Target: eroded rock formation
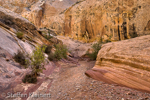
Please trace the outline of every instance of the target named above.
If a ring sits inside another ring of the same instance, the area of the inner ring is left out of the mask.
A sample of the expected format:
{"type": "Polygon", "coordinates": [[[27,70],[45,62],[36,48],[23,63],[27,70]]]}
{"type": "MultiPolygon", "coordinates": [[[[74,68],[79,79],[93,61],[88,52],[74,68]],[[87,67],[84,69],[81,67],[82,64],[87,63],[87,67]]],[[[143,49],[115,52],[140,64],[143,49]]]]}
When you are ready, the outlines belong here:
{"type": "Polygon", "coordinates": [[[62,1],[58,0],[40,0],[37,2],[29,8],[31,10],[27,10],[22,12],[22,16],[26,18],[30,21],[34,23],[38,28],[45,27],[52,29],[54,29],[55,30],[57,34],[63,33],[64,31],[64,21],[65,17],[63,13],[68,8],[76,2],[78,0],[64,0],[62,1]]]}
{"type": "Polygon", "coordinates": [[[13,33],[16,33],[20,31],[21,32],[24,34],[24,39],[27,40],[29,40],[27,41],[33,44],[31,45],[42,44],[50,44],[48,40],[47,40],[39,34],[39,33],[35,26],[30,22],[26,19],[17,14],[12,12],[12,11],[4,9],[5,8],[0,7],[0,25],[11,31],[15,30],[13,31],[16,31],[13,33]]]}
{"type": "MultiPolygon", "coordinates": [[[[17,54],[18,51],[20,51],[26,55],[30,55],[34,49],[35,47],[35,46],[44,44],[51,45],[51,42],[50,42],[43,37],[38,31],[35,26],[26,19],[15,13],[9,10],[3,9],[5,8],[0,7],[0,94],[4,93],[13,92],[11,93],[18,92],[23,92],[24,90],[21,84],[20,83],[22,83],[22,79],[26,74],[31,72],[31,70],[27,68],[26,70],[23,66],[22,67],[19,63],[15,62],[13,58],[15,53],[17,54]],[[23,34],[23,38],[21,39],[17,38],[17,35],[15,35],[19,32],[22,32],[23,34]],[[19,87],[18,85],[19,84],[19,87]]],[[[1,94],[0,99],[3,100],[5,96],[2,96],[1,94]]]]}
{"type": "Polygon", "coordinates": [[[98,80],[104,81],[109,83],[113,83],[132,88],[144,91],[150,92],[150,35],[145,35],[147,36],[143,36],[132,39],[124,40],[119,42],[115,42],[104,44],[98,54],[97,60],[95,66],[90,70],[86,71],[86,74],[91,77],[98,80]]]}
{"type": "Polygon", "coordinates": [[[62,13],[68,8],[76,2],[80,0],[62,0],[64,1],[56,0],[4,0],[6,1],[0,0],[0,5],[4,7],[20,14],[24,17],[26,18],[33,23],[39,28],[44,27],[42,28],[46,27],[51,29],[55,29],[57,33],[61,33],[63,30],[63,29],[64,15],[62,13]]]}
{"type": "MultiPolygon", "coordinates": [[[[20,9],[24,8],[23,9],[21,13],[22,16],[26,18],[30,21],[34,23],[38,28],[42,28],[47,27],[47,28],[55,30],[57,34],[60,34],[67,35],[75,39],[81,40],[85,42],[95,41],[96,40],[111,41],[115,41],[127,39],[134,37],[143,35],[148,34],[150,33],[149,28],[146,28],[150,25],[148,23],[150,19],[150,8],[149,10],[150,5],[150,1],[148,0],[99,0],[95,0],[91,2],[90,0],[65,0],[61,1],[57,0],[41,0],[33,2],[32,0],[30,1],[24,1],[29,3],[28,4],[28,5],[21,6],[20,7],[21,3],[17,3],[20,9]]],[[[12,5],[12,3],[10,2],[5,2],[7,4],[12,5]]],[[[1,5],[5,7],[4,2],[4,0],[1,5]]]]}
{"type": "Polygon", "coordinates": [[[26,9],[32,5],[39,0],[0,0],[0,5],[12,11],[17,13],[21,13],[24,9],[26,9]]]}
{"type": "Polygon", "coordinates": [[[148,26],[147,22],[148,23],[150,19],[150,15],[149,11],[150,3],[148,0],[102,0],[95,0],[91,2],[90,0],[86,0],[72,7],[65,12],[65,34],[74,36],[72,37],[82,39],[84,38],[88,40],[91,39],[101,38],[104,40],[109,40],[113,41],[120,40],[128,39],[134,37],[145,34],[150,34],[143,29],[147,28],[145,29],[148,31],[148,26]]]}

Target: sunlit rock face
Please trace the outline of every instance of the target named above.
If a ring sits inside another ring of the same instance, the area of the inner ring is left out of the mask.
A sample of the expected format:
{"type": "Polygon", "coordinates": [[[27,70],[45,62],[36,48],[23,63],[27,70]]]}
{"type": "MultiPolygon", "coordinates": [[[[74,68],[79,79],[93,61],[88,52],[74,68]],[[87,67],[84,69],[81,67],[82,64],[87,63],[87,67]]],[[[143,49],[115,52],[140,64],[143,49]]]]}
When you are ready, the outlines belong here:
{"type": "Polygon", "coordinates": [[[29,7],[33,4],[39,0],[0,0],[0,6],[4,6],[3,7],[8,9],[17,13],[21,13],[25,7],[29,7]]]}
{"type": "Polygon", "coordinates": [[[19,13],[33,23],[39,28],[43,28],[46,27],[53,30],[58,34],[62,34],[67,35],[75,39],[76,39],[84,41],[89,42],[97,40],[108,41],[115,41],[127,39],[142,35],[149,34],[150,32],[149,28],[150,14],[150,1],[148,0],[94,0],[93,1],[87,0],[39,0],[34,1],[30,0],[31,1],[25,0],[21,1],[19,0],[15,2],[18,2],[14,4],[13,5],[11,0],[4,0],[6,1],[0,0],[0,5],[7,8],[19,13]],[[6,4],[10,5],[12,6],[6,6],[6,4]],[[16,11],[13,9],[17,9],[16,11]]]}
{"type": "Polygon", "coordinates": [[[63,31],[64,15],[62,13],[68,8],[76,2],[78,0],[4,0],[0,0],[0,6],[2,6],[15,12],[20,14],[24,17],[26,18],[37,26],[38,28],[45,27],[52,29],[55,29],[57,33],[61,33],[63,31]]]}
{"type": "Polygon", "coordinates": [[[148,0],[95,0],[91,2],[90,0],[87,0],[74,6],[69,9],[65,12],[65,34],[67,35],[71,35],[75,38],[91,40],[95,40],[98,36],[98,38],[102,38],[104,40],[112,40],[110,41],[122,40],[127,39],[145,34],[149,34],[150,32],[148,27],[149,25],[150,15],[149,10],[150,12],[150,1],[148,0]]]}
{"type": "Polygon", "coordinates": [[[117,42],[108,43],[102,46],[101,50],[99,51],[95,66],[90,70],[86,71],[86,74],[91,77],[95,79],[109,83],[113,83],[132,88],[144,91],[150,92],[150,35],[145,35],[147,36],[143,36],[132,39],[125,40],[117,42]]]}
{"type": "Polygon", "coordinates": [[[35,46],[37,44],[48,44],[46,45],[50,44],[48,40],[47,40],[42,36],[40,34],[34,24],[33,24],[26,19],[21,16],[20,15],[13,12],[9,10],[5,9],[1,7],[0,8],[0,25],[10,30],[11,32],[13,28],[14,29],[17,31],[13,33],[15,33],[20,31],[21,32],[24,34],[24,38],[33,45],[35,46]]]}
{"type": "Polygon", "coordinates": [[[64,28],[63,29],[64,21],[64,14],[63,14],[67,8],[68,8],[76,2],[76,0],[62,0],[64,1],[56,0],[44,0],[42,1],[40,0],[34,4],[29,8],[27,9],[29,10],[25,10],[22,12],[22,16],[26,18],[30,21],[34,23],[38,28],[45,27],[52,29],[54,29],[58,34],[63,32],[64,28]]]}

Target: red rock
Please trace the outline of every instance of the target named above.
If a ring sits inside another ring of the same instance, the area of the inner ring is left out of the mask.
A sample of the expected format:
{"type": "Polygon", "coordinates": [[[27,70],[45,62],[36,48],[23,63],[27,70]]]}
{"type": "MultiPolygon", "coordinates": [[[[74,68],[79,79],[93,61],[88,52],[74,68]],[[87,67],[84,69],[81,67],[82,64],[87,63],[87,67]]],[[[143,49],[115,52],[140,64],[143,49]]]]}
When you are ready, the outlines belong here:
{"type": "Polygon", "coordinates": [[[109,83],[114,83],[118,84],[122,86],[125,86],[139,90],[150,92],[150,35],[145,35],[147,36],[143,36],[132,39],[115,42],[104,44],[98,54],[96,63],[94,67],[90,70],[86,71],[86,75],[87,75],[95,79],[109,83]]]}

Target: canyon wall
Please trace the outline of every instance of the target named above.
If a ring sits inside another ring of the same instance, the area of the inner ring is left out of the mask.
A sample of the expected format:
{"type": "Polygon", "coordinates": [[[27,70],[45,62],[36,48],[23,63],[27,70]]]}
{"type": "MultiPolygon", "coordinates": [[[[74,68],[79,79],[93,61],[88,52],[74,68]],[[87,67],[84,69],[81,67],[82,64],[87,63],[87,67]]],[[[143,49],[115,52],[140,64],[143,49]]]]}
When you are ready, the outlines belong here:
{"type": "Polygon", "coordinates": [[[9,10],[5,9],[1,7],[0,8],[0,25],[9,30],[15,33],[16,34],[18,32],[22,32],[24,36],[24,41],[26,41],[26,40],[30,43],[35,46],[38,44],[42,44],[40,45],[45,44],[50,45],[51,43],[42,36],[40,34],[36,27],[33,25],[35,24],[33,24],[26,19],[19,15],[9,10]]]}
{"type": "Polygon", "coordinates": [[[29,7],[33,4],[39,0],[0,0],[0,6],[1,6],[10,10],[17,13],[20,13],[25,9],[29,7]]]}
{"type": "Polygon", "coordinates": [[[99,0],[95,0],[91,2],[90,0],[86,0],[72,7],[65,12],[65,33],[66,35],[70,35],[74,38],[83,39],[85,38],[87,41],[99,38],[99,39],[106,40],[114,41],[128,39],[134,37],[139,36],[150,33],[149,29],[150,13],[150,1],[148,0],[99,0]]]}
{"type": "MultiPolygon", "coordinates": [[[[15,3],[14,7],[17,6],[21,11],[20,10],[22,16],[26,18],[33,23],[34,23],[37,28],[42,28],[46,27],[54,31],[58,34],[61,34],[69,36],[72,38],[86,42],[89,42],[97,40],[100,41],[100,40],[105,41],[115,41],[127,39],[143,35],[150,34],[150,28],[149,30],[150,24],[150,12],[150,1],[148,0],[94,0],[93,1],[87,0],[65,0],[61,1],[57,0],[41,0],[33,2],[32,0],[29,1],[27,0],[23,2],[23,5],[20,3],[15,3]]],[[[12,2],[6,2],[7,0],[4,1],[0,0],[0,5],[9,9],[14,10],[10,8],[12,6],[12,2]],[[6,7],[5,4],[11,5],[10,7],[6,7]]],[[[20,1],[18,0],[18,2],[22,2],[20,1]]]]}
{"type": "MultiPolygon", "coordinates": [[[[35,48],[35,46],[44,44],[51,45],[51,43],[42,36],[39,33],[35,26],[30,22],[26,19],[15,13],[9,10],[3,9],[5,8],[0,7],[0,91],[1,89],[0,94],[4,93],[13,92],[13,93],[18,91],[22,92],[23,90],[23,89],[19,87],[17,91],[16,87],[19,86],[17,85],[22,83],[22,79],[26,74],[31,72],[31,70],[29,68],[25,69],[25,67],[21,65],[14,60],[14,55],[18,53],[18,51],[21,51],[24,55],[28,55],[30,56],[32,52],[35,48]],[[22,37],[22,39],[19,39],[17,34],[18,32],[23,34],[22,37]]],[[[0,99],[0,100],[4,100],[3,96],[1,94],[0,99]]],[[[17,58],[20,59],[22,58],[17,58]]]]}
{"type": "Polygon", "coordinates": [[[57,32],[55,33],[61,33],[63,32],[64,14],[62,14],[64,11],[76,2],[80,0],[62,0],[64,1],[56,0],[4,0],[0,0],[0,6],[1,6],[8,9],[12,11],[20,14],[25,18],[29,20],[30,22],[34,23],[34,25],[38,28],[42,28],[46,27],[55,31],[57,32]]]}

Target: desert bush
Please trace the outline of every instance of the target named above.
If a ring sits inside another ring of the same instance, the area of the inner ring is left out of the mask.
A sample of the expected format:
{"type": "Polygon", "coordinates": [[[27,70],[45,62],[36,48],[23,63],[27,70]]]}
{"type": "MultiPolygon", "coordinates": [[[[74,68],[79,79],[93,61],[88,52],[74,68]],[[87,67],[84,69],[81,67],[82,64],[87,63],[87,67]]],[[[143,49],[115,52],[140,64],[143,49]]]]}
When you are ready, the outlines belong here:
{"type": "Polygon", "coordinates": [[[108,43],[112,41],[109,40],[105,40],[104,43],[108,43]]]}
{"type": "Polygon", "coordinates": [[[89,59],[96,60],[97,56],[98,53],[101,48],[101,44],[100,43],[96,43],[92,45],[92,47],[94,51],[91,53],[87,53],[87,55],[91,58],[89,59]]]}
{"type": "Polygon", "coordinates": [[[37,78],[32,74],[29,74],[27,75],[22,79],[23,83],[27,83],[25,82],[32,83],[36,83],[37,82],[37,78]]]}
{"type": "Polygon", "coordinates": [[[52,38],[54,38],[50,35],[44,35],[44,37],[48,40],[52,38]]]}
{"type": "Polygon", "coordinates": [[[53,53],[49,53],[48,58],[50,61],[56,60],[55,59],[55,57],[53,53]]]}
{"type": "Polygon", "coordinates": [[[39,47],[36,47],[36,50],[34,50],[32,55],[31,58],[31,65],[32,71],[35,75],[36,77],[38,73],[43,72],[43,69],[45,69],[43,64],[45,59],[44,53],[46,46],[41,47],[43,48],[39,47]]]}
{"type": "Polygon", "coordinates": [[[50,54],[52,49],[52,46],[47,46],[45,50],[45,52],[46,54],[50,54]]]}
{"type": "Polygon", "coordinates": [[[15,54],[13,58],[14,58],[14,60],[22,65],[27,65],[25,56],[24,55],[21,51],[18,51],[17,54],[15,54]]]}
{"type": "Polygon", "coordinates": [[[54,57],[58,60],[62,59],[63,58],[67,59],[65,58],[67,58],[67,54],[68,50],[66,46],[65,45],[57,44],[55,46],[56,50],[54,54],[54,57]]]}
{"type": "Polygon", "coordinates": [[[17,32],[16,34],[19,39],[23,39],[23,35],[24,36],[22,32],[17,32]]]}
{"type": "Polygon", "coordinates": [[[100,43],[96,43],[92,45],[92,47],[96,53],[97,52],[101,49],[101,44],[100,43]]]}
{"type": "Polygon", "coordinates": [[[34,49],[32,56],[31,54],[31,60],[30,58],[31,61],[29,65],[31,66],[32,72],[31,74],[27,74],[22,80],[25,84],[27,82],[30,83],[36,83],[37,81],[37,75],[39,75],[41,71],[42,73],[44,68],[45,70],[44,65],[45,57],[44,53],[46,46],[41,46],[43,47],[36,47],[35,51],[34,49]]]}

